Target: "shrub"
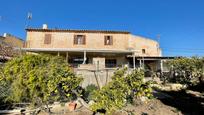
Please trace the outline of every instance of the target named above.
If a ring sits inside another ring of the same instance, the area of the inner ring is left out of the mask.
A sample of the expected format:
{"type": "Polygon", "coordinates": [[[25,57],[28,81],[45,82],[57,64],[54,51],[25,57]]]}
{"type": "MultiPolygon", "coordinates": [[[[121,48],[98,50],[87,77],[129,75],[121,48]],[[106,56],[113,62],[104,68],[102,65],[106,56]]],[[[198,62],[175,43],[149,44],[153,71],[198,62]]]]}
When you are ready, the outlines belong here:
{"type": "Polygon", "coordinates": [[[94,111],[100,110],[104,110],[109,114],[110,114],[115,111],[115,110],[120,109],[126,104],[128,99],[132,96],[134,98],[139,98],[143,96],[150,98],[152,96],[151,92],[152,90],[150,86],[150,81],[149,83],[145,83],[144,80],[144,72],[141,70],[137,69],[132,72],[133,73],[127,74],[127,68],[124,69],[120,70],[119,70],[115,72],[112,78],[112,81],[107,84],[106,86],[102,87],[102,89],[94,91],[93,98],[95,102],[92,106],[91,104],[91,109],[94,111]]]}
{"type": "Polygon", "coordinates": [[[0,81],[6,83],[6,84],[11,90],[8,97],[5,99],[15,102],[27,102],[31,103],[35,106],[37,106],[48,105],[50,101],[59,100],[63,98],[61,97],[66,97],[66,98],[70,97],[72,93],[71,93],[73,89],[77,88],[80,83],[82,80],[82,78],[76,77],[74,73],[72,72],[68,66],[68,65],[64,59],[60,57],[55,57],[48,55],[25,55],[20,57],[14,58],[6,63],[3,68],[2,70],[2,74],[0,74],[0,81]]]}
{"type": "Polygon", "coordinates": [[[83,95],[84,100],[88,102],[91,100],[92,100],[93,94],[94,91],[98,89],[98,87],[93,84],[89,85],[85,88],[85,91],[83,95]]]}
{"type": "Polygon", "coordinates": [[[198,81],[199,83],[199,79],[203,76],[203,59],[197,57],[194,57],[190,58],[178,58],[168,62],[169,63],[167,63],[170,68],[171,68],[171,72],[173,72],[173,74],[172,78],[168,76],[169,77],[168,81],[170,82],[174,82],[188,85],[197,84],[198,81]]]}

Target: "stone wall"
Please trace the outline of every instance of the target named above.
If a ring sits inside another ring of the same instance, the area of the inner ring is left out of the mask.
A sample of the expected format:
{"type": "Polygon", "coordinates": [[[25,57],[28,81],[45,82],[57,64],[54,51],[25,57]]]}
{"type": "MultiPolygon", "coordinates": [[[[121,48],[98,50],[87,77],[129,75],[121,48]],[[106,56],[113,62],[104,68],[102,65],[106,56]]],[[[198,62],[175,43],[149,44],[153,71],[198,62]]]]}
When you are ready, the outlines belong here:
{"type": "Polygon", "coordinates": [[[83,33],[77,32],[79,33],[69,32],[35,32],[31,31],[33,32],[27,32],[27,48],[82,48],[101,49],[110,49],[125,50],[128,46],[128,40],[130,36],[130,34],[123,34],[101,33],[83,33]],[[76,45],[72,42],[74,42],[74,35],[85,35],[86,37],[86,44],[84,45],[76,45]],[[108,35],[113,36],[113,45],[104,45],[104,36],[105,36],[108,35]],[[45,34],[50,34],[52,35],[51,40],[51,44],[44,44],[44,38],[45,34]]]}
{"type": "Polygon", "coordinates": [[[105,57],[93,57],[93,65],[95,65],[96,69],[105,69],[105,57]]]}
{"type": "Polygon", "coordinates": [[[85,87],[89,85],[93,84],[97,86],[98,86],[98,83],[101,88],[103,86],[110,81],[111,81],[111,77],[113,74],[115,70],[115,69],[110,70],[112,69],[107,70],[103,69],[105,70],[101,70],[97,72],[96,70],[90,71],[92,70],[82,69],[77,69],[76,73],[77,75],[82,77],[83,79],[84,77],[84,80],[81,85],[83,86],[81,87],[85,87]]]}
{"type": "Polygon", "coordinates": [[[163,55],[161,53],[161,49],[159,47],[159,43],[153,40],[146,38],[138,36],[132,35],[132,36],[129,40],[129,44],[130,48],[132,48],[136,50],[135,55],[138,56],[159,56],[163,55]],[[145,49],[145,53],[142,53],[142,49],[145,49]]]}
{"type": "Polygon", "coordinates": [[[27,31],[27,41],[26,39],[27,44],[27,48],[63,48],[82,49],[88,49],[101,50],[103,49],[108,50],[127,51],[134,50],[136,56],[162,56],[160,47],[159,49],[159,44],[157,41],[149,39],[144,37],[136,36],[131,34],[117,33],[94,33],[66,32],[57,32],[37,31],[27,31]],[[74,35],[85,35],[86,37],[86,44],[82,45],[77,45],[73,43],[74,41],[74,35]],[[113,45],[105,45],[104,42],[104,36],[108,36],[107,35],[113,36],[113,45]],[[45,34],[51,34],[51,44],[44,44],[44,38],[45,34]],[[142,49],[145,49],[145,53],[142,53],[142,49]]]}

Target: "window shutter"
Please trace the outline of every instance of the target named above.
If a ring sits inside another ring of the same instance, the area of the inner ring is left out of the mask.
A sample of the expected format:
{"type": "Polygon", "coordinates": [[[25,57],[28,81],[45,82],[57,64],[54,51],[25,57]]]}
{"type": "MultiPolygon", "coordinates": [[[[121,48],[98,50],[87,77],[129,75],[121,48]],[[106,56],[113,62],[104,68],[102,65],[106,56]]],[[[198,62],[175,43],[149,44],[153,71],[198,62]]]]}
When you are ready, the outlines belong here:
{"type": "Polygon", "coordinates": [[[86,37],[87,36],[83,35],[83,44],[86,44],[86,37]]]}
{"type": "Polygon", "coordinates": [[[104,36],[104,45],[107,45],[107,36],[104,36]]]}
{"type": "Polygon", "coordinates": [[[113,45],[113,36],[110,36],[110,45],[113,45]]]}
{"type": "Polygon", "coordinates": [[[77,35],[74,35],[74,44],[77,44],[77,35]]]}
{"type": "Polygon", "coordinates": [[[51,34],[45,34],[44,43],[45,44],[51,44],[51,34]]]}
{"type": "Polygon", "coordinates": [[[146,50],[144,49],[142,49],[142,54],[145,54],[146,52],[146,50]]]}

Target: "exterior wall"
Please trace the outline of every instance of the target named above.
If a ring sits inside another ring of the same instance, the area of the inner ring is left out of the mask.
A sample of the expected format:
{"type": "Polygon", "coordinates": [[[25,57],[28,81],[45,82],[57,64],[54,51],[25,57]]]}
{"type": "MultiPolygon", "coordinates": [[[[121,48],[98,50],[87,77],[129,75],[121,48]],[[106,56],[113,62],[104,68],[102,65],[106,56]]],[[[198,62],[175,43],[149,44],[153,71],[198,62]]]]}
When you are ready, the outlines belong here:
{"type": "Polygon", "coordinates": [[[129,47],[136,50],[135,55],[138,56],[161,56],[161,49],[160,51],[159,46],[158,42],[157,42],[153,40],[138,36],[136,36],[132,35],[132,36],[129,40],[129,47]],[[142,48],[143,50],[144,48],[146,53],[144,55],[142,52],[142,48]]]}
{"type": "Polygon", "coordinates": [[[94,57],[93,59],[93,63],[95,66],[97,70],[97,68],[100,69],[104,69],[105,67],[105,57],[94,57]],[[98,66],[98,64],[99,64],[99,65],[98,66]]]}
{"type": "Polygon", "coordinates": [[[27,48],[82,48],[101,49],[109,49],[126,50],[128,47],[128,40],[130,36],[130,34],[124,34],[100,33],[86,33],[62,32],[37,32],[31,31],[33,32],[27,32],[27,48]],[[86,44],[84,45],[74,45],[74,35],[86,35],[86,44]],[[107,35],[113,36],[113,45],[104,45],[104,36],[107,35]],[[47,45],[48,44],[44,44],[44,35],[46,34],[52,34],[52,39],[51,44],[47,45]]]}
{"type": "Polygon", "coordinates": [[[100,87],[104,86],[105,84],[111,81],[111,75],[112,77],[115,70],[114,69],[112,70],[100,70],[99,72],[86,70],[77,70],[76,73],[77,75],[83,77],[81,78],[85,78],[84,79],[81,85],[83,86],[81,87],[85,87],[89,85],[93,84],[97,86],[98,86],[98,83],[100,87]]]}
{"type": "MultiPolygon", "coordinates": [[[[81,85],[83,87],[85,87],[89,85],[93,84],[97,86],[98,86],[98,83],[100,87],[101,87],[105,85],[112,80],[111,77],[115,74],[113,73],[117,70],[115,69],[103,69],[99,71],[100,72],[85,70],[76,70],[76,73],[77,75],[83,77],[81,78],[85,78],[84,79],[81,85]]],[[[132,69],[128,69],[127,73],[131,73],[132,71],[132,69]]]]}
{"type": "Polygon", "coordinates": [[[159,49],[159,45],[156,41],[142,37],[129,34],[119,33],[90,33],[70,32],[54,32],[34,31],[28,31],[27,34],[27,48],[82,48],[87,49],[85,48],[92,49],[107,49],[112,50],[110,49],[116,50],[114,49],[121,50],[134,50],[135,52],[135,56],[161,56],[161,50],[159,49]],[[74,42],[74,35],[86,35],[86,44],[84,45],[76,45],[72,42],[74,42]],[[108,35],[113,36],[113,45],[104,45],[104,36],[105,36],[108,35]],[[44,38],[45,34],[52,34],[51,43],[52,44],[44,44],[44,38]],[[145,54],[142,53],[142,49],[145,49],[145,54]]]}
{"type": "Polygon", "coordinates": [[[12,47],[16,47],[21,48],[24,46],[24,41],[14,36],[7,34],[6,34],[3,39],[4,42],[12,46],[12,47]]]}

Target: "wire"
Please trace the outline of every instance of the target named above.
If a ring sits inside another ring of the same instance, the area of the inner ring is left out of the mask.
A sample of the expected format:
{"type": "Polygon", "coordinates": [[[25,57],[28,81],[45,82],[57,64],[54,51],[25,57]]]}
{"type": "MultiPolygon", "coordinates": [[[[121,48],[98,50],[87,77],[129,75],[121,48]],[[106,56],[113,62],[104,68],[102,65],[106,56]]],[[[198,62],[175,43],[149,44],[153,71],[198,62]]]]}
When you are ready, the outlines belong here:
{"type": "Polygon", "coordinates": [[[165,47],[161,47],[162,49],[175,50],[180,50],[193,51],[197,51],[195,50],[200,51],[204,51],[204,49],[194,48],[195,49],[187,48],[175,48],[165,47]]]}

